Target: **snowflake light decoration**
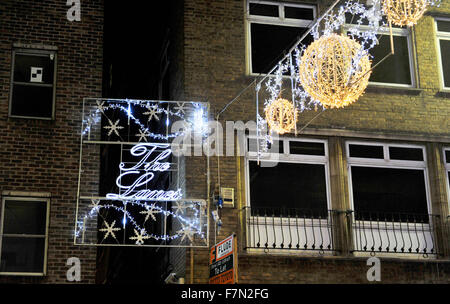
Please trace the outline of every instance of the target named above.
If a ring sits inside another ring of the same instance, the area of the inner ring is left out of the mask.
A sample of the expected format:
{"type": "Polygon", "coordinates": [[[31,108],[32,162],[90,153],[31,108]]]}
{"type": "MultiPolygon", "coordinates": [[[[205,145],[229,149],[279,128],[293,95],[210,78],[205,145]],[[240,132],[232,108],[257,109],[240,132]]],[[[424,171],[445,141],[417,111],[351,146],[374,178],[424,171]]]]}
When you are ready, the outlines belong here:
{"type": "Polygon", "coordinates": [[[135,236],[131,237],[130,236],[130,240],[135,240],[137,245],[143,245],[145,240],[150,238],[145,231],[145,229],[142,229],[138,232],[135,228],[134,230],[135,236]]]}
{"type": "Polygon", "coordinates": [[[146,209],[146,210],[140,212],[140,214],[145,214],[145,222],[151,217],[153,221],[157,221],[156,220],[155,214],[157,214],[161,212],[159,209],[155,208],[155,204],[153,204],[149,206],[147,204],[146,209]]]}
{"type": "Polygon", "coordinates": [[[124,128],[124,127],[119,125],[120,119],[116,120],[116,121],[114,124],[109,118],[108,120],[109,126],[105,126],[104,129],[109,129],[109,130],[107,134],[109,137],[113,132],[118,136],[120,136],[118,132],[119,130],[124,128]]]}
{"type": "Polygon", "coordinates": [[[192,227],[183,225],[182,227],[183,228],[176,232],[180,235],[181,235],[181,243],[187,237],[191,243],[192,243],[195,232],[196,233],[194,229],[192,229],[192,227]]]}
{"type": "Polygon", "coordinates": [[[144,115],[148,115],[148,121],[150,121],[154,118],[155,120],[159,121],[159,118],[160,119],[158,115],[161,111],[159,110],[157,106],[147,106],[147,110],[149,111],[143,113],[144,115]]]}
{"type": "Polygon", "coordinates": [[[103,239],[104,241],[110,234],[115,240],[116,238],[115,233],[113,232],[118,231],[122,230],[120,229],[122,228],[114,227],[116,222],[115,220],[110,224],[109,224],[105,221],[104,223],[106,227],[106,228],[99,229],[100,232],[106,232],[103,239]]]}

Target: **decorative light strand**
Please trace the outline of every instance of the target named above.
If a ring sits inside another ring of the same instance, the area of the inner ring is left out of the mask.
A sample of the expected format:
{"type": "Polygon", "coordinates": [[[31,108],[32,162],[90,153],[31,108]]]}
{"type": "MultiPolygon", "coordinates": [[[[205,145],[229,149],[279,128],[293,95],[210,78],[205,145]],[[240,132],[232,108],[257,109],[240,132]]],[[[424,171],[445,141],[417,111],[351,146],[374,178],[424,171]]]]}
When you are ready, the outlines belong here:
{"type": "MultiPolygon", "coordinates": [[[[132,240],[136,240],[136,245],[142,245],[141,240],[150,239],[168,241],[174,240],[185,235],[182,228],[174,235],[163,235],[149,234],[144,227],[141,227],[129,211],[122,207],[111,204],[102,204],[98,203],[94,206],[91,206],[91,210],[83,217],[84,221],[78,221],[77,229],[74,236],[79,237],[83,230],[85,230],[85,224],[86,220],[90,219],[100,212],[101,209],[113,209],[124,214],[124,216],[139,234],[129,238],[132,240]]],[[[190,220],[176,213],[172,212],[154,204],[142,203],[138,201],[128,201],[122,203],[127,204],[136,205],[143,208],[147,211],[150,209],[162,214],[167,217],[171,216],[179,221],[183,227],[193,232],[202,239],[205,239],[205,234],[200,225],[199,216],[199,210],[202,206],[197,202],[185,202],[188,206],[185,208],[191,208],[193,211],[192,217],[196,220],[190,220]],[[198,208],[194,207],[198,204],[198,208]]],[[[113,231],[110,232],[108,227],[100,231],[110,233],[113,237],[113,231]]],[[[111,223],[110,227],[111,229],[113,225],[111,223]]]]}

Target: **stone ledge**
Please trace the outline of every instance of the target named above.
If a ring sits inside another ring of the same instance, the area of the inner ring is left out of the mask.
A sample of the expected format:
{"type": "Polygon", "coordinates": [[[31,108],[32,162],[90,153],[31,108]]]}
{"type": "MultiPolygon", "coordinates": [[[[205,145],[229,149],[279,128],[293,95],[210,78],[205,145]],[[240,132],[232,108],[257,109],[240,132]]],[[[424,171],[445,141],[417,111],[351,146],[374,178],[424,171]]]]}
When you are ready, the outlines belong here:
{"type": "Polygon", "coordinates": [[[450,98],[450,90],[445,90],[447,91],[438,91],[435,95],[435,97],[448,98],[450,98]]]}
{"type": "Polygon", "coordinates": [[[40,44],[30,44],[17,42],[12,44],[14,48],[31,49],[44,50],[51,51],[55,51],[59,50],[57,46],[40,44]]]}
{"type": "MultiPolygon", "coordinates": [[[[348,256],[332,255],[330,253],[323,255],[311,253],[309,254],[305,253],[301,254],[289,253],[280,253],[248,252],[248,249],[239,252],[239,258],[266,258],[277,259],[275,258],[284,259],[300,260],[323,261],[349,261],[358,262],[362,261],[365,262],[368,258],[373,257],[368,253],[360,254],[348,256]]],[[[405,253],[401,256],[387,256],[381,253],[373,256],[379,258],[384,261],[400,263],[409,263],[407,262],[416,263],[450,263],[450,258],[441,259],[431,258],[419,258],[414,254],[410,257],[405,257],[405,253]]]]}
{"type": "Polygon", "coordinates": [[[4,190],[6,191],[2,191],[1,195],[3,196],[10,197],[22,197],[39,198],[43,197],[44,198],[51,198],[52,196],[50,192],[34,192],[16,191],[12,191],[4,190]]]}
{"type": "Polygon", "coordinates": [[[386,86],[370,85],[365,89],[367,93],[372,93],[391,94],[412,95],[418,95],[420,94],[425,90],[417,88],[402,87],[386,86]]]}

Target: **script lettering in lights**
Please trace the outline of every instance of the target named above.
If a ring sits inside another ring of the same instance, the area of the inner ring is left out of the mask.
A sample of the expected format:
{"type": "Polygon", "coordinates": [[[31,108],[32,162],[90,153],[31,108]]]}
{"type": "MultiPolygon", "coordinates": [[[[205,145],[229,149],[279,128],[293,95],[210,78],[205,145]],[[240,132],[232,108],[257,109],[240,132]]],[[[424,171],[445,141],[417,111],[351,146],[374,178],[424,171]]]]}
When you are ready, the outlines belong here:
{"type": "Polygon", "coordinates": [[[139,158],[139,161],[131,167],[127,168],[123,161],[119,166],[121,174],[116,178],[116,184],[119,189],[119,194],[113,193],[107,193],[106,198],[113,200],[136,200],[159,201],[175,201],[181,199],[183,195],[181,189],[173,190],[140,189],[144,186],[151,182],[155,177],[155,172],[165,172],[170,170],[172,165],[167,159],[173,153],[168,144],[148,143],[142,143],[134,146],[130,151],[131,155],[139,158]]]}

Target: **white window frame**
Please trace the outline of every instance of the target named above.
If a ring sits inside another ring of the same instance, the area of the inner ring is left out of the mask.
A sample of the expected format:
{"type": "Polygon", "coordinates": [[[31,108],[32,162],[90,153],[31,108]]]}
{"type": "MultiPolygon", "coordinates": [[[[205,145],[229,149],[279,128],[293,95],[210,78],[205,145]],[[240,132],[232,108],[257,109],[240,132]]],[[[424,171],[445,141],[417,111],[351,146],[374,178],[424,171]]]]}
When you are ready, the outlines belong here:
{"type": "Polygon", "coordinates": [[[14,48],[12,52],[11,74],[10,85],[9,99],[8,116],[14,118],[34,119],[43,120],[54,120],[55,118],[56,89],[57,69],[57,52],[53,50],[30,49],[26,48],[14,48]],[[52,112],[50,117],[32,116],[16,115],[12,114],[12,109],[14,86],[15,83],[14,78],[14,74],[16,59],[16,55],[35,56],[41,57],[48,56],[53,56],[54,65],[53,78],[53,84],[40,84],[18,83],[20,84],[29,86],[52,87],[52,112]]]}
{"type": "MultiPolygon", "coordinates": [[[[329,221],[331,206],[331,197],[330,174],[329,161],[328,144],[328,140],[316,139],[290,138],[277,138],[283,146],[283,153],[261,153],[259,160],[262,161],[275,161],[287,163],[312,164],[324,165],[327,202],[327,218],[323,219],[312,219],[311,223],[316,227],[324,227],[321,229],[325,229],[326,225],[329,221]],[[323,143],[325,155],[320,156],[314,155],[290,154],[289,151],[289,142],[300,142],[323,143]]],[[[256,139],[256,136],[246,136],[245,147],[245,183],[246,207],[251,209],[250,194],[250,184],[249,177],[250,173],[249,166],[249,162],[258,160],[257,152],[250,152],[248,145],[249,139],[256,139]]],[[[267,223],[268,226],[275,225],[274,227],[281,225],[288,226],[289,218],[277,217],[272,219],[271,223],[267,223]]],[[[249,251],[256,253],[269,250],[270,252],[275,254],[283,252],[286,252],[286,249],[267,249],[262,247],[257,249],[252,249],[249,251]]],[[[260,216],[249,216],[253,222],[263,222],[260,216]]],[[[249,233],[249,226],[246,222],[246,237],[247,243],[250,238],[249,233]]],[[[333,236],[331,235],[330,244],[334,244],[333,236]]],[[[298,249],[293,249],[296,254],[300,254],[298,249]]],[[[307,249],[307,255],[313,254],[307,249]]],[[[305,226],[303,227],[306,229],[309,227],[305,226]]],[[[319,251],[317,254],[321,254],[319,251]]]]}
{"type": "Polygon", "coordinates": [[[250,0],[246,0],[246,14],[245,19],[246,27],[246,70],[248,75],[253,76],[257,76],[261,74],[254,72],[252,70],[251,27],[252,22],[253,23],[293,27],[302,27],[307,28],[312,25],[314,21],[317,17],[317,7],[312,4],[302,4],[279,2],[268,1],[250,0]],[[261,4],[274,5],[278,6],[279,17],[274,17],[254,15],[250,15],[250,3],[261,4]],[[284,17],[284,7],[291,7],[306,8],[314,10],[313,11],[314,20],[299,19],[287,18],[284,17]]]}
{"type": "Polygon", "coordinates": [[[444,75],[443,70],[442,57],[440,43],[441,40],[446,40],[450,41],[450,32],[438,31],[437,22],[440,21],[449,22],[450,24],[450,18],[444,18],[438,17],[434,19],[434,28],[436,35],[436,46],[438,61],[439,70],[440,88],[441,90],[446,92],[450,92],[450,87],[445,87],[444,75]]]}
{"type": "MultiPolygon", "coordinates": [[[[402,36],[407,38],[407,42],[409,61],[410,76],[411,84],[403,84],[384,82],[379,82],[369,81],[369,86],[377,86],[401,88],[417,88],[417,84],[416,77],[417,73],[415,68],[414,59],[414,48],[411,35],[411,30],[408,28],[399,28],[392,26],[392,36],[402,36]]],[[[356,26],[362,30],[370,30],[370,27],[366,25],[355,25],[346,23],[344,27],[345,32],[348,32],[349,28],[356,26]]],[[[387,27],[382,27],[377,33],[377,35],[383,35],[390,36],[390,29],[387,27]]],[[[390,50],[387,50],[385,56],[389,54],[390,50]]],[[[373,65],[377,64],[377,62],[372,62],[373,65]]],[[[381,60],[382,58],[378,59],[381,60]]]]}
{"type": "MultiPolygon", "coordinates": [[[[432,214],[432,213],[429,178],[428,174],[426,152],[425,146],[409,144],[383,143],[379,142],[353,141],[346,141],[346,152],[348,179],[349,194],[351,209],[355,211],[354,203],[351,166],[398,169],[414,169],[423,171],[428,215],[432,214]],[[384,159],[376,159],[366,158],[350,157],[349,144],[363,145],[383,146],[384,159]],[[412,148],[417,148],[422,150],[423,156],[423,161],[397,160],[393,160],[389,159],[389,147],[412,148]]],[[[390,234],[396,234],[398,230],[406,231],[409,229],[414,229],[413,224],[408,222],[392,222],[393,227],[397,230],[387,230],[383,233],[390,234]]],[[[358,226],[359,230],[354,228],[352,238],[357,237],[358,231],[363,231],[368,229],[372,229],[372,224],[376,220],[364,220],[359,222],[358,226]]],[[[412,253],[394,252],[390,252],[386,253],[382,252],[375,252],[379,256],[388,256],[421,258],[422,254],[417,254],[409,255],[412,253]]],[[[365,256],[372,253],[369,251],[365,252],[353,252],[357,256],[365,256]]],[[[352,212],[352,222],[356,224],[355,212],[352,212]]],[[[432,227],[432,218],[430,218],[429,226],[432,227]]],[[[374,238],[372,245],[376,244],[376,238],[374,238]]],[[[422,234],[423,238],[427,238],[425,234],[422,234]]],[[[433,234],[430,239],[433,240],[434,236],[433,234]]],[[[430,256],[435,256],[435,254],[430,256]]]]}
{"type": "MultiPolygon", "coordinates": [[[[283,153],[264,153],[260,156],[259,161],[264,162],[264,161],[268,162],[275,161],[287,163],[312,164],[324,165],[325,171],[326,192],[327,198],[327,210],[331,210],[331,201],[330,174],[329,163],[328,144],[327,140],[315,139],[285,138],[280,138],[278,139],[283,145],[283,153]],[[289,142],[299,142],[322,143],[324,144],[325,155],[321,156],[315,155],[311,155],[289,154],[289,142]]],[[[248,138],[255,139],[257,138],[254,136],[247,136],[245,144],[246,145],[245,164],[246,201],[246,206],[251,207],[250,197],[249,164],[250,161],[258,161],[258,153],[249,151],[248,146],[248,138]]]]}
{"type": "Polygon", "coordinates": [[[346,141],[346,153],[348,173],[349,193],[351,209],[355,211],[354,204],[351,166],[399,169],[411,169],[422,170],[424,175],[425,192],[426,192],[428,214],[432,214],[430,193],[430,189],[427,165],[426,150],[424,146],[409,144],[383,143],[379,142],[354,141],[346,141]],[[350,157],[350,145],[383,146],[384,159],[350,157]],[[391,160],[389,157],[389,147],[410,148],[421,149],[423,154],[423,161],[399,160],[391,160]]]}
{"type": "Polygon", "coordinates": [[[9,196],[7,195],[3,195],[1,202],[0,243],[0,258],[2,253],[3,236],[24,237],[24,238],[29,237],[35,238],[40,237],[45,238],[44,251],[44,256],[43,267],[42,272],[0,272],[0,276],[45,276],[47,272],[48,241],[49,220],[50,214],[50,198],[48,195],[36,194],[32,196],[18,194],[9,196]],[[13,234],[3,234],[4,224],[5,209],[5,205],[6,201],[26,201],[31,203],[36,202],[46,202],[46,220],[45,235],[33,235],[23,234],[19,235],[13,234]]]}

